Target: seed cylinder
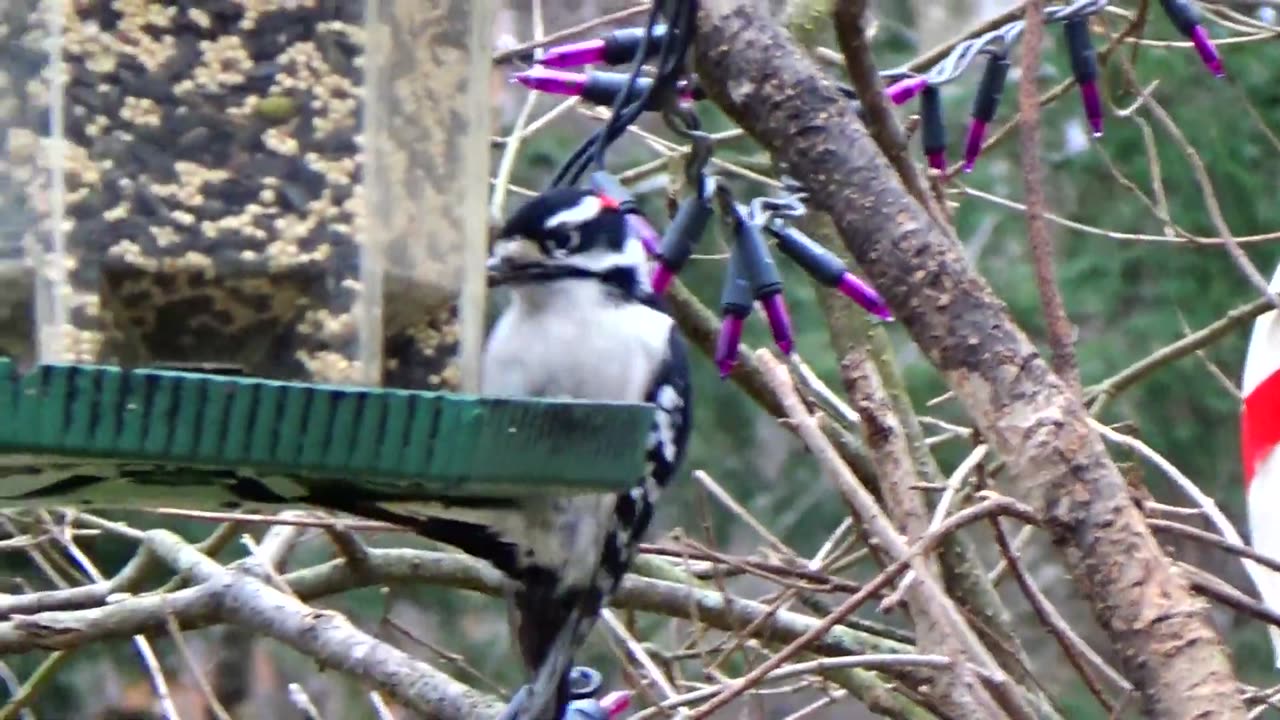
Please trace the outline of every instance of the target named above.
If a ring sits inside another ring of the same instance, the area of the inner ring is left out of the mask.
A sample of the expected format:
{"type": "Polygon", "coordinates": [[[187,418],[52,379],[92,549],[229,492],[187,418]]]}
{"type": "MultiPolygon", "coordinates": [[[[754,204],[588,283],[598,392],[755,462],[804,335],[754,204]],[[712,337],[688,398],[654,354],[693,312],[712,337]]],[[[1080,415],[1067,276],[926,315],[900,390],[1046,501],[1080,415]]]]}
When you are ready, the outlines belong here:
{"type": "MultiPolygon", "coordinates": [[[[158,3],[141,0],[10,0],[0,14],[0,125],[8,152],[0,155],[0,273],[9,255],[35,279],[27,312],[35,326],[28,352],[40,361],[219,370],[284,380],[433,389],[464,389],[473,383],[483,312],[490,5],[462,0],[203,0],[158,3]]],[[[4,344],[5,308],[0,310],[0,353],[13,354],[4,344]]]]}

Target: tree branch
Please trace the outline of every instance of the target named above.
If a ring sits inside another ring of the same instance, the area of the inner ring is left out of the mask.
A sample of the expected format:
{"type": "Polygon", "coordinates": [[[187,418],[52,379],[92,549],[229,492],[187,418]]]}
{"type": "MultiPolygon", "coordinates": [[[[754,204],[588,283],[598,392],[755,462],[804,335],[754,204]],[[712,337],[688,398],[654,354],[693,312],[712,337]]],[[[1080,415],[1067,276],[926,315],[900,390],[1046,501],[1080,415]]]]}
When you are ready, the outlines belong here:
{"type": "Polygon", "coordinates": [[[869,132],[905,184],[907,189],[923,206],[928,207],[928,194],[922,177],[908,152],[906,135],[886,101],[884,89],[875,65],[866,31],[866,0],[837,0],[833,12],[834,25],[849,77],[861,103],[868,122],[869,132]]]}
{"type": "Polygon", "coordinates": [[[1067,565],[1121,658],[1126,675],[1142,693],[1148,714],[1162,718],[1245,717],[1225,648],[1209,621],[1206,605],[1194,597],[1153,538],[1099,437],[1088,427],[1086,409],[1042,359],[987,283],[972,270],[957,245],[942,234],[904,189],[836,87],[754,5],[726,0],[705,0],[701,6],[695,64],[709,96],[809,189],[816,208],[830,213],[846,245],[915,340],[938,369],[1018,481],[1012,489],[1022,499],[1049,514],[1055,542],[1065,550],[1067,565]]]}
{"type": "MultiPolygon", "coordinates": [[[[70,611],[49,611],[35,615],[17,616],[0,626],[0,654],[18,654],[38,648],[71,648],[96,640],[163,631],[163,608],[167,606],[186,630],[212,625],[222,619],[211,591],[203,585],[164,595],[142,595],[100,607],[70,611]]],[[[499,572],[481,561],[460,554],[420,550],[370,548],[360,567],[343,558],[284,575],[281,579],[300,600],[307,601],[370,585],[406,582],[422,582],[502,597],[503,579],[499,572]]],[[[629,575],[612,603],[614,608],[645,611],[677,618],[702,621],[717,629],[735,631],[770,611],[768,605],[670,581],[653,580],[629,575]]],[[[838,627],[810,649],[825,654],[901,653],[913,650],[909,645],[838,627]]],[[[811,629],[817,621],[800,613],[780,611],[772,622],[762,627],[758,639],[788,641],[811,629]]]]}
{"type": "MultiPolygon", "coordinates": [[[[841,376],[855,409],[862,418],[866,440],[882,480],[881,489],[886,512],[909,543],[914,542],[927,533],[930,519],[928,508],[918,487],[920,480],[909,452],[902,427],[884,391],[883,383],[864,352],[852,348],[841,361],[841,376]]],[[[965,657],[965,646],[949,627],[937,617],[936,602],[951,603],[944,593],[931,594],[920,587],[922,583],[937,583],[938,564],[934,558],[925,557],[901,580],[900,591],[905,595],[921,651],[937,652],[953,657],[965,657]],[[921,574],[920,582],[912,582],[921,574]]],[[[967,701],[962,672],[950,669],[938,677],[935,693],[940,705],[952,715],[971,716],[980,711],[967,701]]]]}
{"type": "MultiPolygon", "coordinates": [[[[856,347],[864,347],[878,373],[905,434],[912,460],[923,482],[939,484],[946,480],[925,441],[925,435],[895,358],[892,342],[884,326],[872,323],[866,314],[840,295],[819,291],[819,303],[829,328],[834,351],[841,356],[856,347]]],[[[1012,618],[988,576],[971,539],[962,532],[947,537],[938,552],[948,590],[975,621],[974,626],[1002,667],[1016,680],[1029,688],[1035,687],[1029,659],[1012,623],[1012,618]]],[[[812,213],[797,221],[797,226],[846,262],[852,261],[826,215],[812,213]]],[[[879,477],[856,472],[865,481],[878,487],[881,481],[879,477]]],[[[1036,700],[1043,707],[1048,705],[1047,697],[1037,693],[1036,700]]]]}
{"type": "Polygon", "coordinates": [[[333,668],[355,675],[373,684],[418,713],[443,720],[491,718],[502,709],[496,701],[460,683],[423,662],[358,630],[340,613],[315,609],[240,569],[225,568],[169,531],[155,530],[144,534],[147,547],[182,576],[199,583],[194,587],[165,594],[144,595],[94,609],[12,616],[9,622],[0,624],[0,653],[18,653],[37,648],[66,649],[95,640],[165,632],[168,614],[186,629],[224,620],[276,639],[333,668]]]}
{"type": "Polygon", "coordinates": [[[1021,79],[1018,86],[1020,145],[1019,160],[1023,174],[1028,238],[1055,371],[1079,396],[1081,385],[1075,349],[1076,330],[1067,313],[1056,278],[1053,241],[1045,218],[1046,208],[1043,168],[1041,162],[1041,110],[1036,80],[1040,71],[1044,34],[1044,0],[1031,0],[1026,3],[1025,24],[1019,66],[1021,79]]]}
{"type": "Polygon", "coordinates": [[[1209,346],[1233,331],[1274,308],[1267,298],[1261,298],[1233,309],[1219,319],[1199,330],[1163,347],[1086,391],[1086,396],[1093,405],[1095,414],[1099,406],[1147,377],[1164,366],[1209,346]]]}

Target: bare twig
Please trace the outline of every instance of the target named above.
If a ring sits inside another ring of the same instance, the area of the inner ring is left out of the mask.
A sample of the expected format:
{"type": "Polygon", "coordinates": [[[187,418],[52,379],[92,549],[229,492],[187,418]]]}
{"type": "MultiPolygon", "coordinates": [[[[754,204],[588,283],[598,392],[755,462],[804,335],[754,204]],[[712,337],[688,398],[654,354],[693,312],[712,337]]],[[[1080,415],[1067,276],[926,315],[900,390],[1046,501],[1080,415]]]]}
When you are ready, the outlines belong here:
{"type": "MultiPolygon", "coordinates": [[[[808,414],[791,384],[789,372],[762,350],[756,357],[769,371],[772,383],[798,433],[818,459],[824,470],[862,517],[870,532],[897,560],[891,567],[900,571],[912,566],[917,570],[922,587],[936,605],[931,608],[935,621],[947,629],[969,656],[985,672],[1000,678],[1003,673],[933,579],[921,557],[904,543],[871,495],[840,461],[834,449],[822,434],[812,416],[808,414]]],[[[704,717],[724,705],[803,648],[803,641],[811,638],[801,637],[700,708],[694,717],[704,717]]],[[[830,630],[842,616],[851,612],[872,593],[877,585],[874,581],[839,607],[835,614],[818,625],[821,631],[830,630]]],[[[994,698],[986,697],[989,712],[999,713],[1001,709],[1015,717],[1032,717],[1018,697],[1002,697],[996,706],[994,698]]],[[[882,583],[890,582],[897,573],[887,568],[878,578],[885,578],[882,583]]],[[[983,701],[983,692],[971,689],[975,700],[983,701]]]]}
{"type": "Polygon", "coordinates": [[[1082,679],[1107,712],[1114,713],[1116,706],[1098,684],[1091,669],[1099,671],[1115,686],[1127,692],[1133,687],[1100,657],[1071,629],[1069,624],[1043,594],[1022,566],[998,518],[993,518],[988,522],[993,528],[1001,554],[1012,569],[1016,581],[1041,623],[1058,643],[1064,654],[1082,679]]]}
{"type": "Polygon", "coordinates": [[[652,7],[648,4],[639,4],[623,10],[593,18],[585,22],[547,35],[538,39],[515,46],[496,53],[492,57],[493,65],[499,65],[507,63],[541,47],[584,33],[598,27],[624,20],[645,13],[652,7]]]}
{"type": "Polygon", "coordinates": [[[0,720],[12,720],[16,714],[27,714],[27,708],[42,689],[51,681],[62,666],[72,655],[71,651],[61,650],[52,653],[44,659],[34,672],[29,676],[27,680],[0,710],[0,720]]]}
{"type": "Polygon", "coordinates": [[[310,608],[294,596],[280,592],[256,577],[226,569],[168,531],[153,530],[146,533],[146,542],[154,552],[176,571],[195,580],[212,595],[210,599],[229,620],[277,639],[334,668],[362,676],[418,712],[444,718],[477,718],[491,716],[499,711],[496,703],[423,663],[357,629],[342,614],[310,608]]]}
{"type": "Polygon", "coordinates": [[[1070,320],[1056,279],[1053,241],[1044,217],[1047,204],[1044,189],[1044,174],[1041,162],[1041,139],[1040,104],[1035,79],[1039,74],[1044,33],[1044,0],[1029,0],[1025,4],[1025,26],[1021,44],[1018,91],[1020,143],[1019,159],[1023,175],[1028,236],[1042,308],[1045,318],[1054,369],[1078,396],[1082,390],[1075,350],[1076,330],[1070,320]]]}
{"type": "Polygon", "coordinates": [[[1095,405],[1122,392],[1164,366],[1212,344],[1273,308],[1268,300],[1261,298],[1231,310],[1220,319],[1191,334],[1158,350],[1091,388],[1087,392],[1087,396],[1095,405]]]}
{"type": "Polygon", "coordinates": [[[290,683],[288,686],[288,697],[295,707],[305,715],[304,720],[324,720],[318,709],[311,700],[302,686],[297,683],[290,683]]]}
{"type": "Polygon", "coordinates": [[[1215,501],[1201,490],[1193,481],[1188,478],[1169,461],[1141,440],[1118,432],[1095,420],[1091,420],[1090,424],[1107,439],[1128,448],[1158,467],[1183,492],[1194,501],[1223,536],[1230,542],[1243,545],[1243,540],[1232,523],[1220,509],[1215,501]]]}
{"type": "Polygon", "coordinates": [[[230,715],[222,704],[200,665],[184,639],[181,628],[171,615],[166,615],[165,619],[169,634],[205,698],[211,711],[217,720],[232,720],[230,715]]]}
{"type": "MultiPolygon", "coordinates": [[[[856,668],[879,669],[904,666],[940,669],[944,670],[953,666],[953,661],[945,656],[912,654],[892,655],[886,654],[828,658],[785,665],[767,674],[762,681],[773,682],[839,668],[856,668]]],[[[712,698],[724,689],[725,682],[717,685],[674,696],[663,702],[653,710],[635,715],[633,720],[638,720],[655,715],[661,710],[677,708],[712,698]]]]}
{"type": "Polygon", "coordinates": [[[902,128],[886,102],[884,91],[871,51],[866,25],[867,0],[836,0],[833,11],[834,25],[849,76],[862,105],[869,132],[901,178],[910,193],[925,207],[932,206],[923,178],[907,152],[906,138],[902,128]]]}
{"type": "MultiPolygon", "coordinates": [[[[1280,308],[1280,299],[1268,289],[1268,282],[1251,260],[1239,246],[1223,214],[1211,179],[1203,161],[1178,124],[1154,98],[1148,96],[1143,105],[1181,151],[1191,167],[1211,222],[1222,240],[1229,257],[1252,286],[1276,308],[1280,308]]],[[[1137,90],[1141,85],[1132,62],[1121,54],[1118,63],[1131,88],[1137,90]]]]}
{"type": "Polygon", "coordinates": [[[605,608],[601,613],[601,618],[608,629],[621,640],[630,654],[645,670],[667,699],[675,697],[677,692],[665,674],[641,644],[627,629],[611,610],[605,608]]]}
{"type": "MultiPolygon", "coordinates": [[[[162,667],[149,641],[143,635],[136,635],[131,639],[146,670],[162,712],[167,720],[181,720],[181,716],[173,700],[171,692],[162,667]]],[[[108,582],[93,562],[80,548],[49,521],[48,526],[58,537],[66,551],[91,579],[97,583],[108,582]]]]}

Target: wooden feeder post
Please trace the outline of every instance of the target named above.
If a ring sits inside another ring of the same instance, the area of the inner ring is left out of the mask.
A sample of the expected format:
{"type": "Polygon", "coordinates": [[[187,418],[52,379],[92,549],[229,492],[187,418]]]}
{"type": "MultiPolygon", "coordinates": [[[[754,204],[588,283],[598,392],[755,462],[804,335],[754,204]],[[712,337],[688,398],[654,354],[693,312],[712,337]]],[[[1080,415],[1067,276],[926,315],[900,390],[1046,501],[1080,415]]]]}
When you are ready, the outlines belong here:
{"type": "Polygon", "coordinates": [[[0,360],[0,503],[241,507],[246,504],[305,505],[329,492],[400,501],[604,492],[625,488],[642,474],[644,438],[653,414],[650,406],[475,397],[484,314],[493,3],[464,0],[312,0],[301,2],[130,3],[10,0],[0,8],[0,360]]]}

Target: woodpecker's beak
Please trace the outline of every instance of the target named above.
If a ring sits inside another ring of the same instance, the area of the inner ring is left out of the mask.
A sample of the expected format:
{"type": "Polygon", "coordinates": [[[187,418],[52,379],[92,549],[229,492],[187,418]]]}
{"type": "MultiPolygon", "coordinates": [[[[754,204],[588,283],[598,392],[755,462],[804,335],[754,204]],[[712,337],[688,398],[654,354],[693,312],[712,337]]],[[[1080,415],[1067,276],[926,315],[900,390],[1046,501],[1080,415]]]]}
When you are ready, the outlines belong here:
{"type": "Polygon", "coordinates": [[[530,270],[541,266],[547,258],[536,243],[520,238],[501,238],[494,244],[486,264],[490,286],[497,286],[517,281],[530,270]]]}

